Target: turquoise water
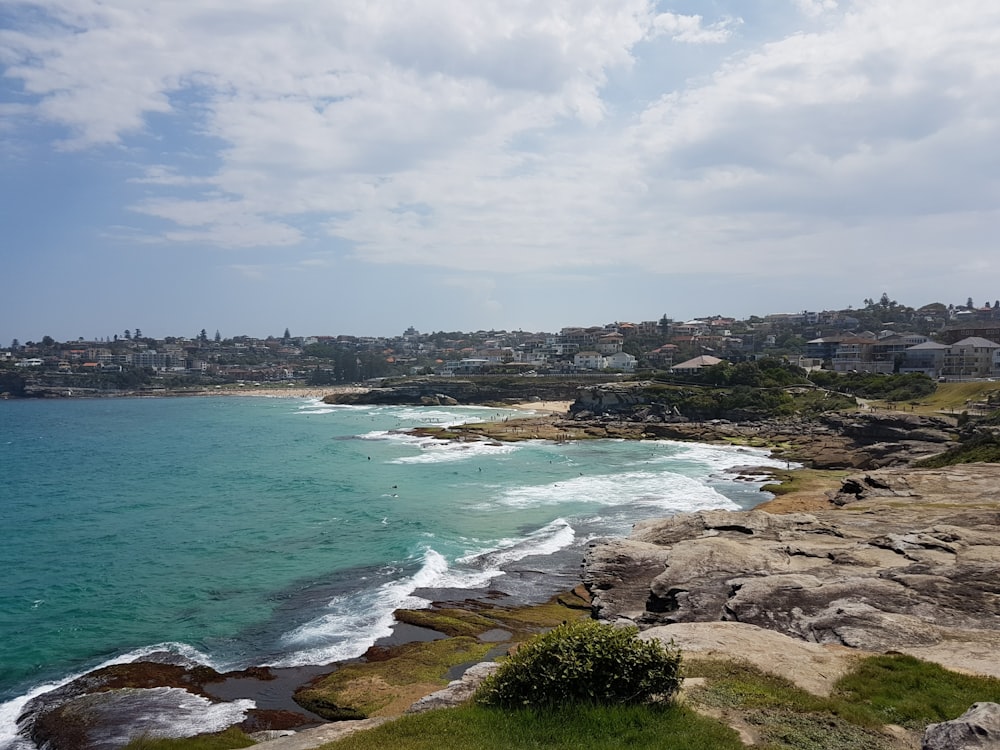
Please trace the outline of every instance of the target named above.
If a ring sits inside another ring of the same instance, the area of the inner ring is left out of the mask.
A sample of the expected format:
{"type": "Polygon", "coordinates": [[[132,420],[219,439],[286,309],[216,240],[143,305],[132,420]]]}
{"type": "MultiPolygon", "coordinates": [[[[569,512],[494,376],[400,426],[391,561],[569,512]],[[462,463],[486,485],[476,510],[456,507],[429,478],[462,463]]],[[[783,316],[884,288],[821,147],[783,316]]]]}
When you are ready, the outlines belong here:
{"type": "Polygon", "coordinates": [[[636,519],[707,507],[746,508],[762,500],[757,488],[723,473],[728,466],[771,463],[762,452],[667,442],[592,441],[576,443],[446,443],[418,439],[398,430],[421,425],[504,418],[508,412],[480,408],[332,407],[306,399],[204,398],[0,402],[0,519],[4,533],[0,564],[0,749],[10,745],[14,717],[26,694],[112,659],[130,659],[163,645],[226,670],[256,664],[317,664],[356,656],[390,628],[393,608],[427,603],[413,595],[424,588],[516,587],[518,566],[536,569],[577,564],[587,538],[626,533],[636,519]]]}

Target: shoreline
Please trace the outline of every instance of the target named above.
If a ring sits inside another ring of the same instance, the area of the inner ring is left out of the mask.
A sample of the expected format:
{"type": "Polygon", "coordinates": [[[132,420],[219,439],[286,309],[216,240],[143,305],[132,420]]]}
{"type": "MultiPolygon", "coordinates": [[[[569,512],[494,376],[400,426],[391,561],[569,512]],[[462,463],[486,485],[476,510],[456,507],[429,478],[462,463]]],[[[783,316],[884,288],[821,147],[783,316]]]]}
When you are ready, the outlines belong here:
{"type": "MultiPolygon", "coordinates": [[[[504,568],[505,575],[477,589],[447,588],[427,588],[414,590],[411,595],[428,600],[429,606],[416,612],[425,613],[430,621],[438,619],[451,621],[456,610],[472,616],[504,612],[541,610],[551,605],[553,601],[581,595],[583,584],[580,556],[560,562],[545,570],[519,568],[516,563],[504,568]],[[526,594],[523,587],[509,587],[502,585],[506,578],[526,575],[536,577],[526,594]]],[[[346,666],[379,662],[420,643],[456,638],[457,634],[427,626],[416,625],[396,616],[390,634],[377,639],[362,655],[353,659],[323,664],[274,669],[289,690],[288,694],[276,697],[271,680],[241,677],[232,678],[226,682],[240,684],[241,690],[224,689],[210,691],[231,700],[245,698],[260,701],[259,705],[268,708],[288,708],[296,705],[290,696],[297,690],[319,682],[346,666]],[[292,675],[308,676],[308,680],[295,686],[292,675]]],[[[525,413],[523,417],[511,416],[508,426],[523,421],[558,419],[568,415],[571,401],[532,402],[528,401],[506,407],[525,413]],[[533,413],[542,412],[545,416],[537,416],[533,413]]],[[[458,679],[472,664],[467,663],[450,668],[449,679],[458,679]]],[[[386,714],[378,712],[368,718],[380,720],[400,716],[401,712],[386,714]]],[[[352,723],[348,721],[325,721],[318,726],[333,726],[352,723]]],[[[499,422],[470,422],[463,426],[499,425],[499,422]]],[[[296,729],[311,732],[315,724],[296,729]]],[[[442,429],[417,427],[414,431],[442,429]]],[[[558,552],[544,556],[556,560],[558,552]]],[[[767,480],[754,480],[762,486],[767,480]]],[[[772,502],[762,496],[761,503],[772,502]]]]}
{"type": "MultiPolygon", "coordinates": [[[[241,682],[243,689],[231,695],[226,688],[226,700],[242,698],[260,699],[260,704],[267,707],[262,710],[288,710],[292,694],[297,686],[293,684],[299,675],[307,675],[311,678],[334,671],[349,662],[335,662],[328,664],[313,665],[274,671],[281,673],[278,681],[241,677],[228,678],[225,682],[232,686],[235,680],[241,682]],[[289,691],[287,695],[275,696],[275,689],[279,686],[289,691]]],[[[506,407],[526,413],[524,417],[511,416],[506,428],[516,429],[518,422],[532,423],[538,420],[546,421],[554,425],[567,416],[569,406],[573,401],[543,402],[529,401],[506,407]],[[545,416],[537,416],[532,413],[544,412],[545,416]]],[[[256,389],[250,390],[244,389],[184,395],[305,398],[320,398],[333,392],[330,388],[316,389],[256,389]]],[[[378,640],[373,647],[392,648],[429,639],[428,634],[437,634],[437,632],[403,623],[397,620],[391,635],[378,640]]],[[[454,601],[451,595],[433,601],[431,609],[437,609],[444,605],[457,605],[461,607],[463,602],[467,603],[471,597],[463,596],[460,601],[454,601]]],[[[484,588],[471,593],[478,599],[485,602],[491,598],[491,590],[484,588]]],[[[575,574],[579,580],[579,566],[567,566],[558,570],[568,575],[575,574]]],[[[588,435],[591,439],[614,438],[618,435],[605,433],[588,435]]],[[[467,423],[469,427],[493,424],[498,427],[501,423],[467,423]]],[[[707,441],[689,438],[688,442],[713,444],[707,441]]],[[[539,594],[538,603],[545,599],[539,594]]],[[[583,429],[589,429],[593,425],[585,425],[583,429]]],[[[504,606],[493,602],[492,606],[504,606]]],[[[714,444],[725,443],[723,439],[714,444]]],[[[509,434],[514,437],[516,431],[509,434]]],[[[754,508],[760,508],[760,502],[754,508]]],[[[762,503],[767,501],[761,497],[762,503]]]]}

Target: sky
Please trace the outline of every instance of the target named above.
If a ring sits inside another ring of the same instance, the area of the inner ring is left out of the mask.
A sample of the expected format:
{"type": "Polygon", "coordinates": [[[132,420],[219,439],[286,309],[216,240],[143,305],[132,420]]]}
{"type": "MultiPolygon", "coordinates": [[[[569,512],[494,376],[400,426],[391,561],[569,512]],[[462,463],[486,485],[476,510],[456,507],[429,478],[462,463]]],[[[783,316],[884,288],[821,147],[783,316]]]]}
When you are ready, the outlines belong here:
{"type": "Polygon", "coordinates": [[[1000,4],[993,0],[677,0],[170,0],[0,0],[0,342],[108,338],[139,326],[145,336],[246,335],[395,335],[406,329],[557,331],[564,326],[714,315],[734,316],[856,307],[884,292],[904,304],[992,302],[1000,293],[1000,4]]]}

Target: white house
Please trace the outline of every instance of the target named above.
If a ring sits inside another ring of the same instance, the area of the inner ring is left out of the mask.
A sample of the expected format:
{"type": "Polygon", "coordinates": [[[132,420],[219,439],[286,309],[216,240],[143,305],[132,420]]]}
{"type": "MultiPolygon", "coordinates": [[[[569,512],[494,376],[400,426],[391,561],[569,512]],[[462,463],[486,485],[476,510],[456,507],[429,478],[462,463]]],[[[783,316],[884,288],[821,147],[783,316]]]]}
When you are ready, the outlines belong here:
{"type": "Polygon", "coordinates": [[[574,366],[579,369],[598,370],[606,369],[606,360],[603,355],[595,351],[584,351],[578,352],[574,355],[574,366]]]}
{"type": "Polygon", "coordinates": [[[995,355],[1000,348],[999,344],[980,337],[968,337],[951,345],[944,358],[944,374],[951,377],[966,378],[977,378],[988,377],[994,374],[994,367],[995,355]]]}
{"type": "Polygon", "coordinates": [[[608,369],[618,370],[624,372],[634,372],[636,367],[637,360],[634,356],[625,352],[618,352],[605,358],[606,365],[604,366],[608,369]]]}

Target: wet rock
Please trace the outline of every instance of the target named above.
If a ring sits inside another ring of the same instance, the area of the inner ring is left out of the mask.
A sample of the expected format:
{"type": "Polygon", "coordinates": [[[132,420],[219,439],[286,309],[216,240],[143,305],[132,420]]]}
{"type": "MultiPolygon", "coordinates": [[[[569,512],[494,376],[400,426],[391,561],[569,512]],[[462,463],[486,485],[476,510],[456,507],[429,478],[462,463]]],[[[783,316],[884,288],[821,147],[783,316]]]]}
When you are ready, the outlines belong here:
{"type": "Polygon", "coordinates": [[[179,688],[160,687],[156,688],[120,688],[75,696],[32,716],[30,735],[35,744],[48,750],[117,750],[140,736],[171,737],[187,737],[203,733],[218,732],[243,721],[254,702],[247,700],[217,703],[179,688]]]}
{"type": "Polygon", "coordinates": [[[46,750],[116,750],[137,736],[187,737],[201,733],[221,731],[235,725],[255,730],[300,726],[310,721],[306,716],[289,712],[256,710],[252,700],[224,701],[209,694],[204,686],[237,676],[268,680],[269,670],[260,668],[225,674],[165,651],[142,661],[108,666],[88,673],[58,688],[38,696],[27,703],[17,720],[19,733],[46,750]]]}

